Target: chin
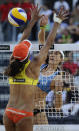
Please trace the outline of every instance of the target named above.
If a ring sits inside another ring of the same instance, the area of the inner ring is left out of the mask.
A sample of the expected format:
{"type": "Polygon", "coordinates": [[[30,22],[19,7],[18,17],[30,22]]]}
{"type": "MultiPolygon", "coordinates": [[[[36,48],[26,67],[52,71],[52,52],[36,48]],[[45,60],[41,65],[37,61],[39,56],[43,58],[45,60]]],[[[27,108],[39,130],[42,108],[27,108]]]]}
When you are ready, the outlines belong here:
{"type": "Polygon", "coordinates": [[[53,62],[49,62],[50,65],[53,65],[53,62]]]}

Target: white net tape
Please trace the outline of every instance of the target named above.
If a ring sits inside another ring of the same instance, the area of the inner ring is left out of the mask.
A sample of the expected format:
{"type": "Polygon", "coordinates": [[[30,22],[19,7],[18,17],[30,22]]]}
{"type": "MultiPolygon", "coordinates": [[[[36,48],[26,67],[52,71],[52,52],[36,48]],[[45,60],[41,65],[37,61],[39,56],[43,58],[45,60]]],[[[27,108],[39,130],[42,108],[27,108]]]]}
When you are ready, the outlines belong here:
{"type": "MultiPolygon", "coordinates": [[[[68,51],[79,51],[79,44],[55,44],[51,46],[51,49],[57,50],[68,51]]],[[[5,43],[7,44],[1,44],[0,47],[0,52],[8,52],[13,51],[13,49],[16,44],[11,44],[5,43]]],[[[38,45],[38,43],[37,42],[33,42],[32,48],[31,51],[39,51],[39,50],[42,46],[43,45],[38,45]]]]}

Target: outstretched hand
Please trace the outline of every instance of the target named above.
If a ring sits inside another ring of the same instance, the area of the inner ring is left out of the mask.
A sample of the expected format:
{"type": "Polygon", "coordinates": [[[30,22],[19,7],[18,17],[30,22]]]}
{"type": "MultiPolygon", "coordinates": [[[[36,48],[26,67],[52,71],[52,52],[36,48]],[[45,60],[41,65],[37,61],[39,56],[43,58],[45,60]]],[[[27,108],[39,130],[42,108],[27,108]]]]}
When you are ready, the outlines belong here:
{"type": "Polygon", "coordinates": [[[31,20],[35,20],[36,22],[43,16],[40,15],[40,11],[42,7],[38,8],[38,4],[35,8],[33,5],[31,10],[30,8],[31,14],[31,20]]]}
{"type": "Polygon", "coordinates": [[[44,16],[46,15],[42,16],[42,18],[40,20],[40,26],[44,26],[48,24],[48,16],[44,16]]]}
{"type": "Polygon", "coordinates": [[[54,22],[56,17],[57,18],[61,20],[61,22],[60,23],[65,20],[68,19],[69,12],[66,10],[65,11],[63,7],[61,7],[59,12],[57,11],[53,11],[54,13],[54,22]]]}

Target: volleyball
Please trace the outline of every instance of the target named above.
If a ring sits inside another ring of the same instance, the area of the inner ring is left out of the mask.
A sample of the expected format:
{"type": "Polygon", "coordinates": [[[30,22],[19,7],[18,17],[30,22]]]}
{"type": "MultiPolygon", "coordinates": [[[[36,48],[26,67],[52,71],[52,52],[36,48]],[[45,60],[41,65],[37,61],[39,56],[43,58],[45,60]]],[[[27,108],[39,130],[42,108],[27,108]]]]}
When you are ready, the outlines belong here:
{"type": "Polygon", "coordinates": [[[8,14],[8,20],[10,23],[11,24],[16,27],[19,27],[25,24],[27,20],[27,15],[25,11],[21,8],[14,8],[10,10],[8,14]]]}

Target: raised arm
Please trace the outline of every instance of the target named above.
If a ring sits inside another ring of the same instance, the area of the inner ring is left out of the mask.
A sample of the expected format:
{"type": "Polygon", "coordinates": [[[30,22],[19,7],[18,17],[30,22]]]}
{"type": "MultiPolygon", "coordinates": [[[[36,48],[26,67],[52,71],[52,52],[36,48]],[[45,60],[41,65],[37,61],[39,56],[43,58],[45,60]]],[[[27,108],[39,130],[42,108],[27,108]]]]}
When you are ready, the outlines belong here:
{"type": "Polygon", "coordinates": [[[38,34],[39,45],[40,44],[45,44],[45,26],[47,25],[48,21],[48,16],[43,16],[40,20],[40,30],[38,34]]]}
{"type": "Polygon", "coordinates": [[[31,19],[29,23],[26,28],[25,28],[22,36],[20,42],[26,39],[28,39],[29,36],[31,32],[32,28],[36,22],[40,19],[41,16],[39,14],[41,8],[39,9],[38,10],[38,5],[37,7],[30,10],[31,12],[31,19]]]}
{"type": "Polygon", "coordinates": [[[61,22],[67,18],[68,13],[61,8],[57,16],[56,15],[54,12],[54,24],[52,29],[48,36],[47,41],[46,39],[46,44],[44,45],[40,51],[38,56],[39,64],[40,65],[44,62],[47,57],[48,52],[52,44],[54,44],[54,41],[56,36],[57,30],[61,22]]]}

